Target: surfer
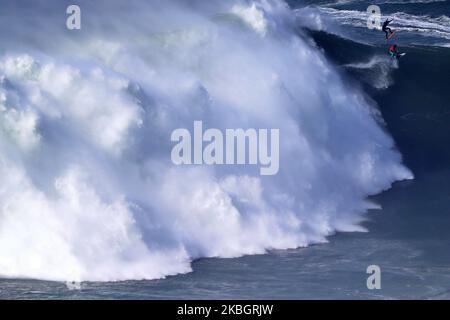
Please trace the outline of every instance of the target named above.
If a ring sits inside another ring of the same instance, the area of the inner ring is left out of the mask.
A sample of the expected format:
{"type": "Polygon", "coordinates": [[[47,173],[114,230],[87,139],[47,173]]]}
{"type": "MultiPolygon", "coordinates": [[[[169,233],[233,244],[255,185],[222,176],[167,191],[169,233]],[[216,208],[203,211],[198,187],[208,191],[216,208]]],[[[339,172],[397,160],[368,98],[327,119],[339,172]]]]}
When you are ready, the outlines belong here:
{"type": "Polygon", "coordinates": [[[389,23],[390,23],[394,20],[392,19],[393,20],[385,19],[387,20],[383,23],[382,27],[382,31],[385,32],[386,36],[386,39],[390,38],[388,37],[393,34],[393,31],[388,27],[389,23]]]}
{"type": "Polygon", "coordinates": [[[404,53],[400,53],[399,50],[398,46],[395,44],[391,46],[389,50],[389,53],[392,58],[397,58],[397,59],[402,56],[406,54],[404,53]]]}

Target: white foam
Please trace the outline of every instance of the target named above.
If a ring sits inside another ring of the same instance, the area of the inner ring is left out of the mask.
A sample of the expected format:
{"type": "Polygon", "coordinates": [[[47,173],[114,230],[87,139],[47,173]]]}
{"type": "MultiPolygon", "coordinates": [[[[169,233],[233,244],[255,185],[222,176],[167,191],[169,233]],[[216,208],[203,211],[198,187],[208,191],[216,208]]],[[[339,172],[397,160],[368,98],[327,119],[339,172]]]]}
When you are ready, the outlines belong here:
{"type": "Polygon", "coordinates": [[[268,23],[264,16],[264,12],[255,5],[257,4],[253,2],[251,6],[247,6],[239,4],[233,6],[232,11],[235,14],[239,17],[253,29],[261,35],[265,35],[267,31],[267,25],[268,23]]]}

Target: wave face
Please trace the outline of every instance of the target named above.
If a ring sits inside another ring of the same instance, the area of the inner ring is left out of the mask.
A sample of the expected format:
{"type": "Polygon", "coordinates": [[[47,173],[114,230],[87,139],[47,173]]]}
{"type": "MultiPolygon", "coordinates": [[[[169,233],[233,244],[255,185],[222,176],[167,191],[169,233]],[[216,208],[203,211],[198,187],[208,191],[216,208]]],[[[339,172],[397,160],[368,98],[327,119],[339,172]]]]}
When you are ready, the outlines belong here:
{"type": "Polygon", "coordinates": [[[64,5],[41,1],[21,7],[21,2],[5,1],[0,20],[2,31],[0,70],[0,276],[21,277],[66,281],[110,281],[130,279],[152,279],[191,271],[190,262],[199,257],[231,257],[262,253],[269,249],[294,248],[322,242],[335,231],[364,231],[359,225],[366,210],[375,206],[365,199],[388,188],[393,181],[412,178],[412,174],[404,167],[391,139],[377,121],[378,114],[359,91],[346,85],[309,39],[296,34],[293,13],[283,1],[178,1],[145,3],[131,0],[125,8],[117,1],[81,1],[82,30],[73,32],[64,29],[64,5]],[[170,160],[170,133],[177,128],[192,128],[193,120],[203,120],[205,126],[217,128],[280,128],[280,170],[277,176],[261,177],[253,167],[243,166],[222,167],[175,167],[170,160]]]}

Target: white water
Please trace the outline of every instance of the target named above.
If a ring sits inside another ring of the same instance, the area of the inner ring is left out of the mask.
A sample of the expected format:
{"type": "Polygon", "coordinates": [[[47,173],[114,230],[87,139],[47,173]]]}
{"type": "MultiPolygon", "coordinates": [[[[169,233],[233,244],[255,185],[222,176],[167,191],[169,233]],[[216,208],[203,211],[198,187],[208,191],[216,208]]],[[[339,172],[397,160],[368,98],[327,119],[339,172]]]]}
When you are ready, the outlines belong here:
{"type": "Polygon", "coordinates": [[[391,139],[375,120],[377,113],[357,90],[343,83],[338,74],[311,42],[296,35],[293,14],[282,1],[198,1],[187,6],[183,0],[148,4],[133,0],[124,8],[114,1],[80,2],[84,18],[81,33],[65,31],[60,8],[39,3],[22,9],[13,1],[4,5],[16,9],[1,13],[0,106],[0,275],[4,277],[26,277],[66,281],[148,279],[190,271],[190,260],[201,257],[230,257],[261,253],[272,248],[293,248],[326,241],[326,237],[337,231],[364,231],[359,225],[367,209],[377,207],[366,200],[367,196],[381,192],[397,180],[412,178],[412,174],[404,167],[391,139]],[[261,177],[254,167],[176,167],[170,162],[171,131],[180,127],[191,128],[194,120],[201,120],[212,128],[280,128],[280,173],[273,177],[261,177]]]}

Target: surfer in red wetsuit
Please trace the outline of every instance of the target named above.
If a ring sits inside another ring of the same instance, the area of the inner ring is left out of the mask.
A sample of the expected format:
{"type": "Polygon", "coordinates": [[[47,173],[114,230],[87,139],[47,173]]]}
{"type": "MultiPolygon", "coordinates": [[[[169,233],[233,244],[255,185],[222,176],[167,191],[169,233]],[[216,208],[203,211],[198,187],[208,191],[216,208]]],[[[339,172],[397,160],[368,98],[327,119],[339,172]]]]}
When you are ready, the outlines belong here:
{"type": "Polygon", "coordinates": [[[399,51],[398,46],[395,44],[391,46],[389,50],[389,53],[392,58],[399,58],[401,55],[399,51]]]}

